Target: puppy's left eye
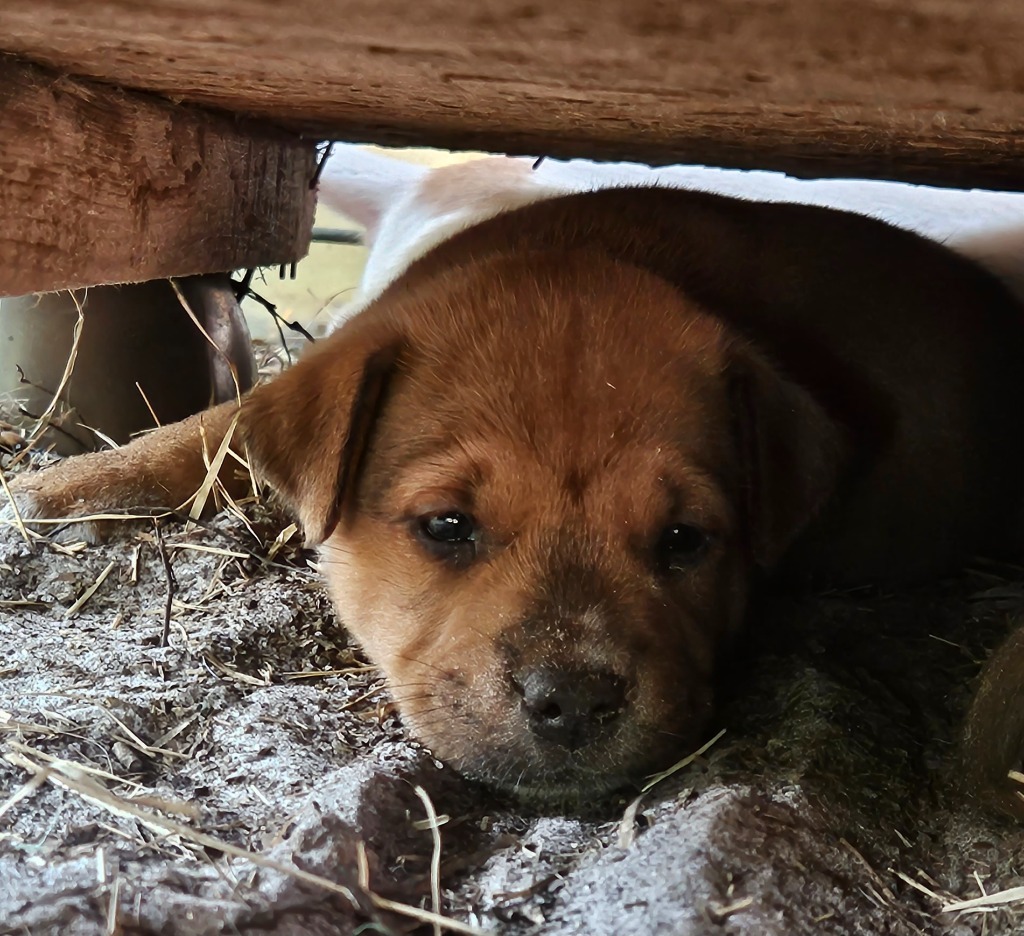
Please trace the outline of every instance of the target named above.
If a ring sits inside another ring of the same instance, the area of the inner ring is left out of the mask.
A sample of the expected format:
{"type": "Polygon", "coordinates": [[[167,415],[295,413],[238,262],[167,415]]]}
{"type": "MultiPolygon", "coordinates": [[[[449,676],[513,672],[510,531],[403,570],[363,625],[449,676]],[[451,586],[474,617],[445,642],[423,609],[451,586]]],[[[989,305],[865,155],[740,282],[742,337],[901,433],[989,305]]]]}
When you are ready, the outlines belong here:
{"type": "Polygon", "coordinates": [[[423,545],[433,554],[439,557],[463,564],[472,559],[475,554],[478,530],[475,521],[468,515],[458,511],[446,511],[420,518],[418,525],[418,537],[423,545]]]}
{"type": "Polygon", "coordinates": [[[667,526],[659,536],[656,546],[657,563],[664,572],[682,571],[695,565],[702,560],[708,549],[710,537],[705,531],[691,524],[678,523],[667,526]]]}

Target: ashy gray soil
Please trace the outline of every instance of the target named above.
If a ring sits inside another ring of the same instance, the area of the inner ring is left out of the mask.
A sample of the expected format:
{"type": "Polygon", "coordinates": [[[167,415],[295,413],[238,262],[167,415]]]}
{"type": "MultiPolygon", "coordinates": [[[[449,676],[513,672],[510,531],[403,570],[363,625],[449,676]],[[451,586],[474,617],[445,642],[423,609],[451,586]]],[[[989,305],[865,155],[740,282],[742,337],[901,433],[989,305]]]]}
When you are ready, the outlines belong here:
{"type": "Polygon", "coordinates": [[[581,815],[533,814],[468,784],[405,737],[376,675],[349,644],[301,550],[291,541],[264,562],[282,522],[254,507],[254,534],[230,514],[189,533],[179,524],[127,528],[108,546],[79,548],[25,540],[14,527],[0,531],[0,933],[308,934],[431,932],[408,908],[431,908],[432,830],[415,786],[422,785],[439,815],[441,912],[473,928],[511,934],[955,934],[1024,932],[1024,903],[1007,903],[985,912],[943,912],[944,905],[1021,885],[1022,828],[972,811],[951,784],[958,725],[982,662],[1024,604],[1024,571],[982,565],[936,587],[905,593],[852,593],[765,600],[716,726],[727,733],[705,754],[634,802],[635,790],[581,815]],[[177,585],[169,586],[161,543],[177,585]]]}

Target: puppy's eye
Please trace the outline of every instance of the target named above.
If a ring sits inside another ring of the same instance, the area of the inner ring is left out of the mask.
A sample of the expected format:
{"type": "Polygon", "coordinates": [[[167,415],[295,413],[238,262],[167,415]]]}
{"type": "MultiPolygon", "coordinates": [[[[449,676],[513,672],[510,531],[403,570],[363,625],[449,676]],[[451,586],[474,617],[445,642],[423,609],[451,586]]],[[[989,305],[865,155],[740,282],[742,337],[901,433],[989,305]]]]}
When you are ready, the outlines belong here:
{"type": "Polygon", "coordinates": [[[439,542],[448,543],[468,542],[472,540],[475,534],[475,528],[472,519],[460,512],[452,511],[427,517],[423,521],[423,529],[427,536],[439,542]]]}
{"type": "Polygon", "coordinates": [[[697,527],[689,524],[671,524],[663,530],[656,544],[656,552],[658,564],[664,572],[681,571],[698,564],[706,553],[710,540],[709,534],[697,527]]]}
{"type": "Polygon", "coordinates": [[[424,546],[432,553],[440,557],[453,560],[460,564],[469,561],[474,556],[477,530],[474,520],[469,516],[458,511],[448,511],[423,517],[419,521],[419,537],[424,546]]]}

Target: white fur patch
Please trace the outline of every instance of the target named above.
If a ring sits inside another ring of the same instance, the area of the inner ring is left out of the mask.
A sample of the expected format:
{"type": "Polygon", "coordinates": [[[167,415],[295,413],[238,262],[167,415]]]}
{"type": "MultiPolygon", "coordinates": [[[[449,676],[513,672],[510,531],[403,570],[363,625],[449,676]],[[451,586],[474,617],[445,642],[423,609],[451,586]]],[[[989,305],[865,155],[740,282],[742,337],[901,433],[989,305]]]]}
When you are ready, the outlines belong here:
{"type": "Polygon", "coordinates": [[[458,232],[515,207],[567,193],[630,185],[653,185],[718,193],[760,201],[797,203],[838,208],[878,218],[925,235],[979,262],[998,276],[1024,301],[1024,194],[944,189],[891,182],[856,180],[800,180],[774,172],[750,172],[694,166],[676,166],[654,169],[640,164],[545,160],[534,171],[531,159],[493,156],[432,170],[352,145],[338,145],[321,178],[320,197],[325,203],[365,225],[370,251],[358,296],[335,312],[332,322],[333,329],[377,296],[421,255],[458,232]]]}

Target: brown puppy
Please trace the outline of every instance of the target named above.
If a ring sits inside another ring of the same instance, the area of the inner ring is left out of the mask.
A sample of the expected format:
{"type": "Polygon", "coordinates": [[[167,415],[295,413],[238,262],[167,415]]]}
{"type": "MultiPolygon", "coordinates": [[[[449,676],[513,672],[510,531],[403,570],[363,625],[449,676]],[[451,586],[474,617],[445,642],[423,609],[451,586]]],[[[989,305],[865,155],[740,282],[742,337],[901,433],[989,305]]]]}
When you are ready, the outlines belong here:
{"type": "MultiPolygon", "coordinates": [[[[1019,514],[1024,444],[1012,427],[1024,390],[1024,329],[1020,309],[994,278],[930,241],[864,218],[824,209],[751,203],[692,192],[638,189],[571,195],[505,212],[439,244],[289,372],[244,400],[237,432],[254,465],[301,518],[309,541],[320,544],[326,580],[345,624],[382,668],[411,730],[441,758],[493,784],[546,798],[591,795],[662,765],[694,740],[710,712],[714,669],[742,623],[750,580],[758,570],[847,581],[929,575],[975,551],[1011,548],[1019,514]]],[[[22,510],[36,516],[183,500],[203,477],[198,425],[215,446],[235,414],[222,407],[115,452],[77,459],[17,484],[22,510]]]]}

